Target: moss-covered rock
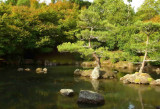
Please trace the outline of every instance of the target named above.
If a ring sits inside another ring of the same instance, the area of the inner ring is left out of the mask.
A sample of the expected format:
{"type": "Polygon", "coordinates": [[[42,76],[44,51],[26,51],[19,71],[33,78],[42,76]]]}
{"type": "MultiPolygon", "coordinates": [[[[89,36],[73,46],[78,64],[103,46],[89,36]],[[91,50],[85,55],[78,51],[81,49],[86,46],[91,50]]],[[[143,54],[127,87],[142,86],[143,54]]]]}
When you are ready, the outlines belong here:
{"type": "Polygon", "coordinates": [[[160,79],[156,79],[158,80],[154,80],[149,84],[153,85],[160,86],[160,79]]]}
{"type": "Polygon", "coordinates": [[[87,77],[91,77],[90,76],[93,70],[82,70],[81,72],[81,76],[87,77]]]}
{"type": "MultiPolygon", "coordinates": [[[[100,73],[99,78],[104,79],[111,79],[116,78],[116,74],[112,71],[111,71],[104,69],[100,69],[100,73]]],[[[74,72],[74,75],[79,76],[86,77],[90,77],[93,71],[93,69],[85,70],[76,69],[74,72]]]]}
{"type": "Polygon", "coordinates": [[[74,71],[74,75],[78,76],[89,77],[90,77],[91,74],[93,70],[83,70],[77,69],[74,71]]]}
{"type": "Polygon", "coordinates": [[[119,79],[122,81],[124,82],[122,83],[128,83],[141,84],[150,84],[150,83],[153,79],[149,74],[145,73],[136,73],[132,74],[128,74],[121,78],[119,79]]]}

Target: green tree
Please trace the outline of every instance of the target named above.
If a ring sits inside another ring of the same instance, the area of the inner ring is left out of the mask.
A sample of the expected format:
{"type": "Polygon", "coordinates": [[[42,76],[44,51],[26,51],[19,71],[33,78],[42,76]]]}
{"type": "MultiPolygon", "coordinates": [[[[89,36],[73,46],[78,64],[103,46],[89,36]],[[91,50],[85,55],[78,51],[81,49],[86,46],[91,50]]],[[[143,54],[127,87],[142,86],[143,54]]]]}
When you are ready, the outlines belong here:
{"type": "Polygon", "coordinates": [[[78,39],[78,41],[74,43],[69,43],[71,42],[66,43],[62,43],[64,44],[58,46],[58,50],[61,52],[77,52],[85,56],[92,56],[94,57],[96,61],[98,66],[101,67],[100,58],[104,56],[105,52],[109,49],[106,47],[101,47],[100,45],[107,40],[107,36],[111,35],[113,29],[115,29],[116,28],[112,25],[107,22],[109,21],[103,20],[101,19],[99,13],[98,13],[94,11],[92,6],[88,9],[82,10],[79,19],[80,17],[80,21],[78,22],[78,26],[82,29],[80,33],[76,35],[78,39]]]}
{"type": "Polygon", "coordinates": [[[56,0],[51,0],[52,3],[56,3],[56,0]]]}
{"type": "Polygon", "coordinates": [[[8,0],[4,3],[10,4],[11,2],[12,5],[16,5],[18,0],[8,0]]]}
{"type": "Polygon", "coordinates": [[[18,0],[17,2],[17,6],[30,6],[30,0],[18,0]]]}
{"type": "Polygon", "coordinates": [[[152,18],[156,15],[158,14],[157,9],[155,7],[155,2],[156,4],[155,0],[145,0],[143,4],[142,4],[140,8],[138,8],[138,12],[136,13],[137,17],[137,19],[144,21],[142,20],[148,20],[152,18]]]}
{"type": "Polygon", "coordinates": [[[138,22],[137,21],[136,26],[138,29],[139,30],[134,33],[136,34],[133,34],[129,42],[127,42],[129,43],[127,44],[131,46],[127,46],[131,49],[131,51],[134,53],[138,55],[144,54],[141,68],[140,68],[139,72],[142,73],[144,68],[145,62],[150,61],[158,61],[160,60],[159,55],[160,57],[160,53],[158,52],[160,49],[160,31],[159,33],[160,29],[160,25],[159,23],[147,22],[138,22]]]}
{"type": "Polygon", "coordinates": [[[117,26],[117,25],[124,26],[125,24],[125,27],[128,23],[127,18],[129,21],[132,21],[132,17],[134,13],[133,7],[132,9],[129,5],[130,13],[128,13],[128,7],[124,2],[123,0],[95,0],[93,4],[94,5],[94,9],[98,11],[96,12],[99,12],[101,16],[102,17],[107,20],[109,21],[109,23],[113,24],[117,26]],[[128,19],[128,16],[130,16],[130,18],[128,19]]]}

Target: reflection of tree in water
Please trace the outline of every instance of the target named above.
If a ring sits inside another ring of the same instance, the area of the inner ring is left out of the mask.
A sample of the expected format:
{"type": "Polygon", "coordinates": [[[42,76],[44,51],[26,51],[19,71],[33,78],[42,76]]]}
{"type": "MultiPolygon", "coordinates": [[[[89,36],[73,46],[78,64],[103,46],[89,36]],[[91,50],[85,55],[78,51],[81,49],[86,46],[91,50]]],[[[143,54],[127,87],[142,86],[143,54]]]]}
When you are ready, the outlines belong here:
{"type": "Polygon", "coordinates": [[[48,90],[48,86],[46,87],[39,87],[37,83],[37,87],[36,84],[30,84],[18,83],[17,83],[9,85],[3,87],[6,87],[0,90],[3,94],[1,94],[0,103],[1,107],[3,107],[3,109],[14,109],[12,108],[19,109],[23,109],[27,108],[39,109],[44,109],[49,108],[51,109],[56,106],[56,98],[57,100],[56,94],[54,94],[52,90],[48,90]]]}
{"type": "Polygon", "coordinates": [[[142,109],[144,109],[144,107],[142,95],[140,90],[138,90],[138,93],[141,105],[142,109]]]}
{"type": "Polygon", "coordinates": [[[157,103],[159,103],[158,99],[160,95],[159,91],[160,93],[160,88],[155,86],[145,85],[130,84],[126,85],[132,88],[136,90],[135,91],[139,92],[137,93],[138,95],[138,100],[141,107],[141,109],[144,109],[148,107],[152,108],[156,108],[154,107],[160,104],[157,103]],[[154,94],[153,92],[154,90],[154,94]]]}

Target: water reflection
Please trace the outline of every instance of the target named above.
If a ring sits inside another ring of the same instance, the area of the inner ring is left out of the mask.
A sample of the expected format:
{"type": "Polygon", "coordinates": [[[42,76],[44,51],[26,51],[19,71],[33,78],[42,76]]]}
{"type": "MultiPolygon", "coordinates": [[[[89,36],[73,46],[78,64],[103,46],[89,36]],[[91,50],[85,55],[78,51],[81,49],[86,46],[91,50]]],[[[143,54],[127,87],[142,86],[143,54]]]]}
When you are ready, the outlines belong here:
{"type": "Polygon", "coordinates": [[[135,109],[135,107],[130,101],[128,109],[135,109]]]}
{"type": "Polygon", "coordinates": [[[99,80],[92,79],[91,81],[90,81],[95,91],[98,91],[99,87],[99,80]]]}
{"type": "MultiPolygon", "coordinates": [[[[159,101],[160,93],[160,87],[156,86],[143,85],[125,84],[121,83],[118,79],[102,80],[93,80],[89,78],[81,77],[73,77],[73,71],[78,67],[70,66],[59,66],[55,67],[48,68],[49,71],[47,75],[38,75],[34,72],[17,72],[16,69],[10,68],[4,69],[0,75],[0,108],[5,109],[78,109],[80,108],[77,104],[78,95],[80,90],[92,90],[101,93],[105,98],[105,105],[98,107],[84,107],[87,109],[144,109],[154,109],[155,107],[160,105],[160,99],[159,101]],[[62,96],[58,93],[61,88],[72,88],[75,92],[75,96],[72,98],[62,96]]],[[[124,73],[117,73],[116,75],[122,76],[124,73]]]]}

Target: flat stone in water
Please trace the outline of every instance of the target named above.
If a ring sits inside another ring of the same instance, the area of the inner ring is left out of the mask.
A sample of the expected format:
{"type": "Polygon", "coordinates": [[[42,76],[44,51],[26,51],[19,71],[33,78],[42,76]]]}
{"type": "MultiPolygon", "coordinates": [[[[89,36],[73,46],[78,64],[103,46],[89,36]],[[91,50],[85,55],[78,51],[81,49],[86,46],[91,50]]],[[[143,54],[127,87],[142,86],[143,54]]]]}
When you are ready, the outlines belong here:
{"type": "Polygon", "coordinates": [[[73,96],[74,95],[74,91],[71,89],[61,89],[60,92],[62,95],[67,96],[73,96]]]}
{"type": "Polygon", "coordinates": [[[79,96],[79,97],[77,102],[81,104],[90,104],[99,105],[103,105],[105,102],[104,97],[100,94],[96,92],[85,90],[81,90],[79,96]]]}

